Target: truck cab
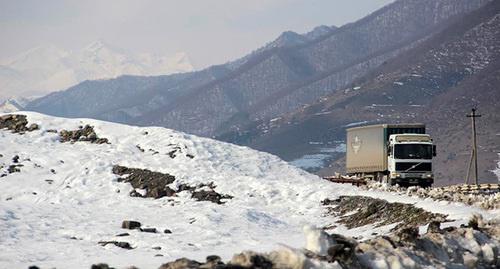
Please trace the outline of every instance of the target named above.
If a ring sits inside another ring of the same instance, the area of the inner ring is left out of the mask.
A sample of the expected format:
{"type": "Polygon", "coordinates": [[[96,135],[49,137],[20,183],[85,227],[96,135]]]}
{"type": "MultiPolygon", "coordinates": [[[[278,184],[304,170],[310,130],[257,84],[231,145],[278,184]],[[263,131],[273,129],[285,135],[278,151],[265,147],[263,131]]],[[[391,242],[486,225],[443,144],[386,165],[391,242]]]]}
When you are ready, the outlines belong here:
{"type": "Polygon", "coordinates": [[[434,177],[432,170],[432,159],[436,154],[436,149],[431,138],[428,134],[393,134],[389,136],[387,153],[388,151],[388,160],[387,165],[388,171],[387,175],[389,183],[402,185],[413,184],[417,184],[425,187],[433,185],[434,177]]]}

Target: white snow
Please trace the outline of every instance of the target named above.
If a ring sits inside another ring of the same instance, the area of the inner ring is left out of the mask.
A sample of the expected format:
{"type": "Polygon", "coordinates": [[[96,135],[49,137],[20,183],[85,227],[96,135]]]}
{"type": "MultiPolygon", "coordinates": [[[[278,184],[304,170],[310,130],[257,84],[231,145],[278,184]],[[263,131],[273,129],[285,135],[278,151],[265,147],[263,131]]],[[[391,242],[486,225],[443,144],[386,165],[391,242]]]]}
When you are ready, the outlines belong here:
{"type": "Polygon", "coordinates": [[[457,203],[439,202],[379,191],[367,191],[348,185],[330,183],[292,166],[272,155],[246,148],[156,127],[141,128],[87,119],[62,119],[29,112],[18,112],[28,116],[29,122],[41,125],[41,130],[20,135],[0,130],[1,175],[11,163],[13,155],[20,155],[21,171],[0,178],[0,246],[0,268],[23,268],[35,264],[44,268],[88,268],[92,263],[105,262],[117,267],[135,265],[141,268],[155,268],[164,262],[181,257],[203,260],[206,255],[219,254],[225,261],[235,253],[245,250],[268,251],[276,248],[279,242],[294,248],[301,248],[306,244],[302,229],[305,224],[320,227],[332,224],[335,219],[322,215],[326,213],[319,203],[326,198],[333,199],[341,195],[364,195],[394,202],[410,203],[433,212],[446,214],[455,221],[449,225],[464,224],[473,213],[481,214],[487,219],[498,217],[499,211],[487,211],[457,203]],[[149,199],[130,197],[131,186],[127,183],[119,183],[111,170],[115,164],[136,168],[144,168],[173,175],[177,178],[172,187],[181,183],[192,184],[214,182],[217,192],[235,196],[224,205],[193,201],[187,192],[173,198],[149,199]],[[84,124],[92,125],[100,137],[108,138],[111,144],[96,145],[85,142],[59,143],[57,134],[46,130],[73,130],[84,124]],[[160,230],[170,229],[173,234],[145,233],[120,229],[122,220],[138,220],[146,227],[154,227],[160,230]],[[104,248],[96,243],[102,240],[128,241],[136,249],[126,250],[109,245],[104,248]],[[166,154],[172,148],[172,144],[180,146],[183,153],[173,159],[166,154]],[[114,237],[123,232],[131,233],[129,237],[114,237]],[[189,153],[196,157],[192,159],[184,155],[189,153]],[[156,150],[160,154],[154,154],[148,149],[156,150]],[[158,245],[162,250],[151,249],[158,245]],[[141,152],[136,145],[146,150],[141,152]],[[163,253],[163,258],[154,256],[163,253]]]}
{"type": "Polygon", "coordinates": [[[497,162],[497,167],[494,171],[493,169],[493,173],[497,176],[499,183],[500,181],[500,153],[498,153],[499,159],[498,164],[497,162]]]}
{"type": "Polygon", "coordinates": [[[306,244],[305,249],[306,249],[320,255],[324,256],[328,254],[327,252],[330,247],[334,245],[335,242],[332,239],[326,232],[313,226],[305,225],[303,229],[304,233],[306,237],[306,244]]]}
{"type": "Polygon", "coordinates": [[[1,101],[0,104],[0,113],[10,113],[18,111],[21,109],[21,106],[18,104],[13,100],[7,100],[2,103],[1,101]]]}
{"type": "Polygon", "coordinates": [[[194,70],[185,52],[179,52],[172,56],[149,54],[132,54],[105,44],[100,41],[96,41],[79,50],[69,51],[53,46],[42,46],[31,49],[14,57],[0,64],[0,102],[13,96],[19,97],[42,96],[53,91],[66,89],[85,80],[91,80],[115,78],[121,75],[140,75],[144,76],[159,75],[192,71],[194,70]]]}
{"type": "Polygon", "coordinates": [[[355,122],[344,125],[343,127],[352,127],[365,124],[370,122],[368,121],[358,121],[360,122],[355,122]]]}

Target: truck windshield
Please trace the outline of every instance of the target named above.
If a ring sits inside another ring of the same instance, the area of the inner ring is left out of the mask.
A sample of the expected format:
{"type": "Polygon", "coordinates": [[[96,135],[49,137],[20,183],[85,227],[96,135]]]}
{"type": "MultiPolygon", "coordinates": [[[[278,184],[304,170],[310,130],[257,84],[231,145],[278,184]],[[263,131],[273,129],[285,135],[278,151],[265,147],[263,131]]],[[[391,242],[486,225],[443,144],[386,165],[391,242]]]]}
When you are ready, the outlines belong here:
{"type": "Polygon", "coordinates": [[[432,145],[420,144],[398,144],[400,145],[395,145],[394,150],[395,158],[402,159],[432,159],[432,145]]]}

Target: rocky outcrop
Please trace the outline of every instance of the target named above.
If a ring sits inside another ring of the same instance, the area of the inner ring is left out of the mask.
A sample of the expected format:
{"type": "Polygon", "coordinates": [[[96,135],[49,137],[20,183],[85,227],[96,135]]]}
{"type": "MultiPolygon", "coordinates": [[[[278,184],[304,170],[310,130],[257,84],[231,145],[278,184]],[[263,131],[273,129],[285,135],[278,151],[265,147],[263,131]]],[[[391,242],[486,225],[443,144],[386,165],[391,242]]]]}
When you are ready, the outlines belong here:
{"type": "Polygon", "coordinates": [[[168,185],[175,181],[175,176],[158,172],[154,172],[146,169],[130,168],[122,166],[117,165],[113,167],[112,172],[117,175],[125,176],[118,178],[118,182],[125,182],[130,183],[133,187],[137,189],[141,189],[147,191],[143,195],[133,190],[133,196],[144,197],[149,197],[157,199],[167,196],[171,196],[175,195],[175,191],[171,189],[168,185]]]}
{"type": "Polygon", "coordinates": [[[234,198],[230,195],[228,195],[217,193],[214,189],[211,189],[207,190],[203,190],[193,191],[192,194],[192,198],[196,199],[198,201],[209,201],[213,203],[219,204],[223,204],[226,202],[222,201],[226,199],[230,199],[234,198]]]}
{"type": "Polygon", "coordinates": [[[135,197],[152,198],[158,199],[164,197],[168,197],[175,196],[178,192],[187,191],[191,192],[191,197],[198,201],[209,201],[218,204],[223,204],[225,200],[234,198],[231,195],[221,194],[215,191],[216,186],[212,183],[204,184],[200,184],[193,186],[183,183],[179,184],[177,190],[172,189],[169,185],[175,182],[175,176],[158,172],[154,172],[146,169],[130,168],[123,166],[115,165],[112,170],[113,173],[124,177],[118,178],[118,182],[126,182],[131,184],[134,188],[130,194],[130,195],[135,197]],[[139,193],[136,189],[145,190],[144,194],[139,193]]]}
{"type": "Polygon", "coordinates": [[[73,142],[83,141],[98,144],[109,144],[109,142],[107,138],[99,138],[91,125],[86,125],[84,126],[80,126],[78,130],[69,131],[65,130],[60,131],[59,133],[60,139],[59,139],[62,143],[66,142],[70,142],[75,143],[73,142]]]}
{"type": "Polygon", "coordinates": [[[367,225],[373,224],[377,227],[395,223],[400,223],[392,230],[398,230],[407,227],[413,227],[417,225],[423,225],[434,220],[445,221],[446,216],[440,214],[432,213],[416,207],[410,204],[396,203],[391,203],[385,200],[362,196],[342,196],[334,200],[327,199],[323,200],[322,204],[327,207],[328,214],[336,216],[340,218],[338,222],[343,224],[350,229],[367,225]]]}
{"type": "Polygon", "coordinates": [[[11,114],[7,114],[7,115],[0,116],[0,129],[5,129],[10,130],[14,133],[18,133],[23,134],[23,133],[38,130],[39,128],[38,124],[34,123],[33,123],[28,126],[28,122],[26,116],[24,115],[11,114]]]}

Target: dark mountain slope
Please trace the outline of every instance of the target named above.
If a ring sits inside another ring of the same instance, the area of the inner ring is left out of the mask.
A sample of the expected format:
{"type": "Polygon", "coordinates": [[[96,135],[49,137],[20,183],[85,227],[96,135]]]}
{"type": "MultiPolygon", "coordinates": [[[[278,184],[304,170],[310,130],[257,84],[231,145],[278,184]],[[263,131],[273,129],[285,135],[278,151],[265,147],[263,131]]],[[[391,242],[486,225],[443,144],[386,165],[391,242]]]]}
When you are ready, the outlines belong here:
{"type": "MultiPolygon", "coordinates": [[[[293,159],[310,152],[315,152],[315,146],[309,142],[320,142],[324,145],[344,139],[346,125],[356,122],[425,122],[439,147],[440,151],[436,164],[437,172],[442,184],[460,181],[463,177],[466,166],[467,152],[470,136],[470,123],[465,115],[473,107],[477,105],[484,115],[478,126],[481,130],[479,139],[481,147],[480,157],[481,178],[491,180],[496,180],[493,174],[487,170],[494,170],[498,161],[500,124],[499,113],[500,86],[498,68],[500,52],[500,1],[495,1],[482,8],[458,19],[450,26],[413,49],[389,61],[369,74],[355,81],[352,85],[325,98],[315,105],[307,106],[296,112],[270,122],[257,122],[250,128],[227,134],[223,139],[235,141],[275,153],[287,159],[293,159]]],[[[331,169],[325,169],[323,173],[344,170],[340,159],[331,169]]],[[[342,157],[342,153],[333,157],[342,157]]]]}
{"type": "Polygon", "coordinates": [[[202,87],[183,102],[178,102],[177,107],[163,108],[146,115],[141,121],[210,136],[223,134],[230,130],[237,130],[252,121],[262,119],[269,119],[294,110],[304,104],[313,102],[319,98],[351,83],[354,79],[363,75],[383,62],[416,45],[421,39],[431,35],[439,29],[439,23],[453,16],[477,7],[486,1],[440,1],[438,5],[433,1],[398,1],[356,23],[342,27],[325,36],[303,45],[266,51],[267,55],[258,55],[264,58],[252,65],[248,62],[228,77],[222,78],[211,85],[202,87]],[[237,100],[242,103],[235,102],[231,96],[241,96],[237,100]]]}

